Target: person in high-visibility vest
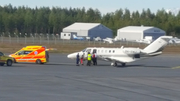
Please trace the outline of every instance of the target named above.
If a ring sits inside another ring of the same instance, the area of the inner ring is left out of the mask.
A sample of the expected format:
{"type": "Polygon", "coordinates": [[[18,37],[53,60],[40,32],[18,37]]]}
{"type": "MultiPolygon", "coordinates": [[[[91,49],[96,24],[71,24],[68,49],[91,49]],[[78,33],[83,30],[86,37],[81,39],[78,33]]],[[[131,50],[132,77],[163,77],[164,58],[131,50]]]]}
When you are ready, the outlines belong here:
{"type": "Polygon", "coordinates": [[[89,51],[88,53],[87,59],[88,61],[87,62],[87,66],[90,66],[91,64],[92,57],[89,51]]]}

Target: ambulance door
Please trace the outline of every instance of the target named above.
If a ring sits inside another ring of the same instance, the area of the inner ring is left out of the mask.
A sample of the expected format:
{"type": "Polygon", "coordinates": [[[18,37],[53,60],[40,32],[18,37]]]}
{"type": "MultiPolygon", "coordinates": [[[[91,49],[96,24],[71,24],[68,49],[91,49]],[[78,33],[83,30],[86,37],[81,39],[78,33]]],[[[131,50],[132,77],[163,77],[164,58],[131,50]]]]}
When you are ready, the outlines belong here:
{"type": "Polygon", "coordinates": [[[15,54],[16,55],[15,57],[16,61],[17,62],[24,62],[23,57],[24,50],[22,50],[15,54]]]}
{"type": "Polygon", "coordinates": [[[4,63],[3,58],[4,55],[1,51],[0,53],[0,63],[4,63]]]}
{"type": "Polygon", "coordinates": [[[23,60],[24,58],[25,62],[32,62],[33,56],[28,55],[33,51],[29,50],[25,50],[23,54],[22,53],[23,57],[23,60]]]}

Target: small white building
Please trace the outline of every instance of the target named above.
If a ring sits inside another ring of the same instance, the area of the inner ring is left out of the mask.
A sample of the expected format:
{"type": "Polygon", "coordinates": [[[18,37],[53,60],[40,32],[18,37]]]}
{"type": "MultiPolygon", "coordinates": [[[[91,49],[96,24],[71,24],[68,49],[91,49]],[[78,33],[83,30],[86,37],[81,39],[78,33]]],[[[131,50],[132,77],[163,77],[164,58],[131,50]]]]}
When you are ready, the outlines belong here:
{"type": "MultiPolygon", "coordinates": [[[[101,37],[99,38],[103,39],[108,37],[111,38],[113,37],[112,30],[103,25],[99,23],[75,23],[69,26],[64,28],[62,32],[62,33],[71,33],[75,34],[79,37],[85,37],[83,38],[90,37],[92,40],[92,38],[101,37]]],[[[68,36],[63,36],[61,33],[61,38],[64,38],[68,36]]],[[[72,36],[71,34],[69,37],[68,40],[70,37],[71,36],[72,36]]],[[[67,34],[63,34],[65,35],[67,34]]]]}
{"type": "Polygon", "coordinates": [[[60,37],[62,39],[67,39],[68,40],[73,39],[73,35],[76,35],[76,33],[65,32],[61,32],[60,37]]]}
{"type": "Polygon", "coordinates": [[[117,30],[117,37],[120,41],[121,39],[130,40],[141,40],[145,39],[146,36],[152,36],[153,41],[154,40],[161,36],[167,35],[165,34],[167,33],[163,30],[155,27],[143,26],[128,26],[117,30]]]}

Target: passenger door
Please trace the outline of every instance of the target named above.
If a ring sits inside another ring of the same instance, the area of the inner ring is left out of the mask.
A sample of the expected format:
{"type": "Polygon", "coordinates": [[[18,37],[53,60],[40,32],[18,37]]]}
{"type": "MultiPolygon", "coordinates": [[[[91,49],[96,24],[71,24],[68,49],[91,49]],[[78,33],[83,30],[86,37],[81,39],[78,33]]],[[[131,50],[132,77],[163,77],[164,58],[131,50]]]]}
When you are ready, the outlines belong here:
{"type": "Polygon", "coordinates": [[[84,54],[84,58],[88,58],[87,57],[89,51],[91,55],[91,49],[87,49],[85,53],[84,54]]]}
{"type": "Polygon", "coordinates": [[[16,61],[19,62],[25,62],[24,58],[23,60],[24,54],[24,50],[20,51],[14,55],[16,55],[16,61]]]}

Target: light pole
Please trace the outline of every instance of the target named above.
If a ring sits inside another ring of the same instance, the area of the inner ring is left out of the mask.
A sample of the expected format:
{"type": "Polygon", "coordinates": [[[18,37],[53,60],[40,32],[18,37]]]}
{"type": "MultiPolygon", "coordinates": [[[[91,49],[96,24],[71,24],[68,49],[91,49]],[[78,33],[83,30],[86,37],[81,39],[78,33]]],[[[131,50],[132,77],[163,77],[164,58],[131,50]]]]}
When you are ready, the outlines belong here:
{"type": "Polygon", "coordinates": [[[2,35],[1,33],[1,40],[3,44],[3,39],[4,31],[2,35]]]}
{"type": "Polygon", "coordinates": [[[47,32],[46,36],[47,34],[48,45],[49,43],[49,34],[47,32]]]}
{"type": "Polygon", "coordinates": [[[17,34],[15,32],[14,34],[16,38],[18,44],[19,42],[19,38],[17,34]]]}
{"type": "Polygon", "coordinates": [[[51,34],[52,36],[53,41],[55,38],[54,39],[54,34],[51,34]]]}
{"type": "Polygon", "coordinates": [[[42,34],[39,35],[40,41],[40,45],[41,43],[41,38],[42,34]]]}
{"type": "Polygon", "coordinates": [[[19,34],[21,38],[21,33],[19,33],[19,34]]]}
{"type": "Polygon", "coordinates": [[[27,34],[26,32],[24,36],[25,38],[25,45],[27,42],[26,36],[27,38],[27,34]]]}
{"type": "Polygon", "coordinates": [[[11,43],[11,37],[10,32],[8,36],[9,36],[9,43],[11,43]]]}
{"type": "MultiPolygon", "coordinates": [[[[56,38],[58,39],[59,39],[59,34],[56,34],[56,38]]],[[[55,40],[55,45],[56,43],[56,39],[55,40]]]]}
{"type": "Polygon", "coordinates": [[[29,35],[32,37],[33,43],[34,45],[34,38],[32,33],[29,35]]]}

